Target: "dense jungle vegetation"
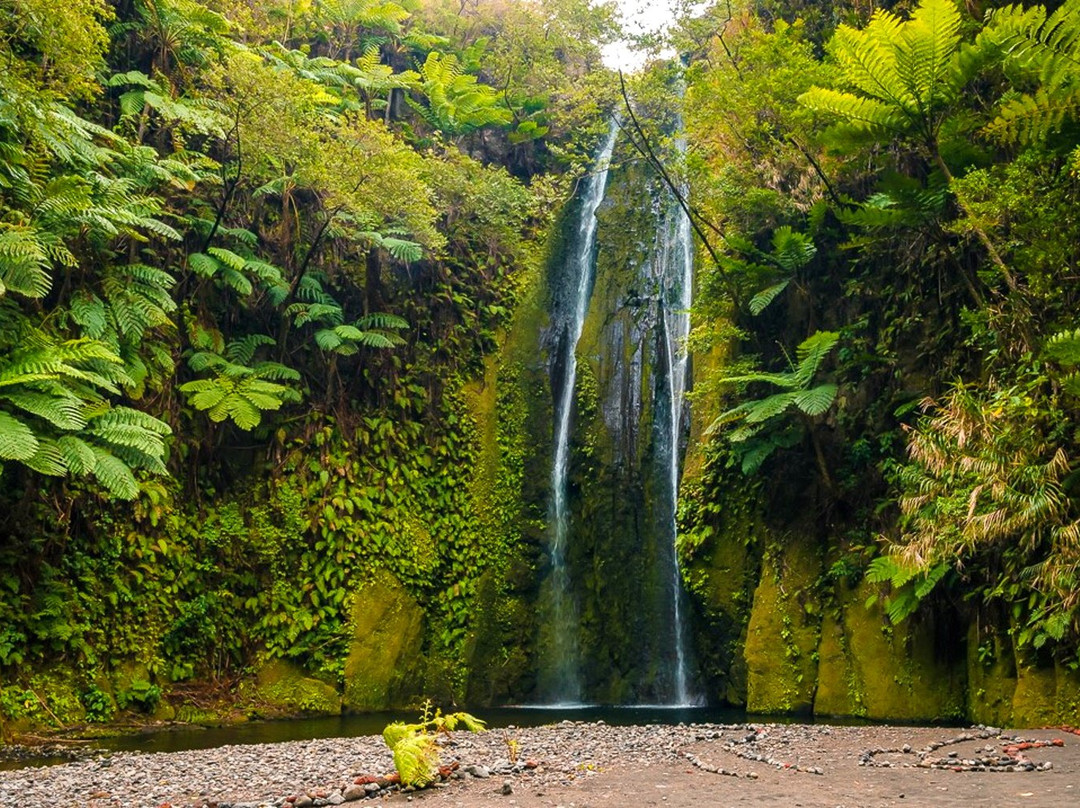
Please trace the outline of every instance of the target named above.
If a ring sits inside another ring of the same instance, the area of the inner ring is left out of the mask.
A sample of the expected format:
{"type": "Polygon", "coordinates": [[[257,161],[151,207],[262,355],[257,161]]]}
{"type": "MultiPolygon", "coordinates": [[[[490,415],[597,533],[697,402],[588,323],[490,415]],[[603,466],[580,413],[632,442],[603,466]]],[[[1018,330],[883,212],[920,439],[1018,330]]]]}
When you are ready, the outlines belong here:
{"type": "MultiPolygon", "coordinates": [[[[746,637],[736,625],[719,643],[707,602],[721,573],[701,563],[723,533],[765,523],[777,535],[810,530],[825,561],[815,592],[863,583],[893,624],[961,614],[980,663],[1005,658],[1080,670],[1080,420],[1080,3],[721,0],[680,18],[650,67],[624,79],[601,64],[601,47],[619,37],[615,7],[585,0],[0,0],[0,723],[107,720],[128,707],[197,721],[226,705],[328,711],[388,707],[425,693],[443,702],[495,702],[528,693],[533,659],[520,632],[542,550],[544,471],[528,466],[526,388],[495,383],[526,361],[512,334],[539,318],[533,309],[564,206],[615,114],[641,160],[685,196],[699,244],[691,352],[696,368],[690,455],[700,458],[682,486],[679,548],[711,699],[746,703],[745,687],[726,674],[746,637]],[[685,156],[671,128],[674,85],[684,86],[685,156]],[[376,665],[391,681],[357,684],[376,665]]],[[[756,574],[777,556],[745,534],[756,574]]]]}

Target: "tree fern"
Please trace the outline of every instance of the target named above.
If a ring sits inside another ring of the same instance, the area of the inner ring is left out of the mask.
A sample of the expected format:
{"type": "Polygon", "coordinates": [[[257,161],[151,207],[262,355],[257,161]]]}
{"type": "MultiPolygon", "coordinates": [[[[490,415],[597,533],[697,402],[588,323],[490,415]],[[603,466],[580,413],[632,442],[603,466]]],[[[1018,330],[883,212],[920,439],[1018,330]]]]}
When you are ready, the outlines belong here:
{"type": "Polygon", "coordinates": [[[775,449],[792,444],[792,434],[783,416],[795,411],[808,418],[822,416],[832,405],[839,389],[832,382],[810,386],[822,363],[835,346],[839,338],[836,332],[816,332],[801,343],[796,350],[797,361],[787,373],[756,372],[720,377],[719,382],[732,385],[764,384],[779,387],[781,391],[764,397],[745,401],[719,415],[707,429],[710,434],[729,424],[735,425],[727,434],[727,438],[736,445],[742,457],[744,472],[753,472],[775,449]]]}
{"type": "Polygon", "coordinates": [[[432,128],[451,136],[466,134],[484,126],[509,124],[513,117],[501,94],[493,88],[479,83],[477,77],[464,72],[456,56],[431,52],[419,70],[420,78],[419,88],[428,103],[422,104],[407,98],[408,103],[423,117],[432,128]]]}
{"type": "Polygon", "coordinates": [[[245,297],[253,293],[255,289],[251,277],[269,290],[283,287],[282,274],[279,268],[257,258],[242,256],[231,250],[219,247],[210,247],[206,253],[195,252],[187,255],[188,268],[198,276],[218,281],[238,294],[245,297]]]}
{"type": "Polygon", "coordinates": [[[816,87],[799,97],[799,102],[808,107],[838,117],[856,131],[867,134],[913,135],[933,150],[941,126],[961,90],[982,63],[983,51],[971,46],[961,47],[961,16],[954,0],[922,0],[907,21],[887,11],[877,10],[866,27],[860,30],[846,25],[839,26],[830,45],[840,68],[841,81],[850,91],[816,87]]]}
{"type": "MultiPolygon", "coordinates": [[[[817,251],[812,239],[804,234],[796,232],[790,226],[783,226],[774,230],[771,252],[759,254],[762,261],[771,266],[771,271],[765,268],[740,262],[745,269],[763,269],[775,277],[775,271],[779,270],[786,275],[782,280],[772,283],[753,296],[749,303],[750,313],[756,316],[766,309],[791,283],[797,273],[813,259],[817,251]]],[[[747,245],[750,250],[753,245],[747,245]]]]}
{"type": "Polygon", "coordinates": [[[980,38],[1002,49],[1008,68],[1017,72],[1022,80],[1039,84],[1033,91],[1007,97],[1000,106],[996,118],[985,128],[988,133],[1001,141],[1031,144],[1044,142],[1080,113],[1080,0],[1067,0],[1050,15],[1044,6],[1025,7],[1014,5],[991,11],[988,25],[980,38]]]}
{"type": "Polygon", "coordinates": [[[264,335],[250,335],[226,345],[223,353],[206,350],[194,351],[188,358],[189,367],[196,372],[210,371],[213,376],[188,382],[178,388],[188,397],[189,403],[198,410],[205,412],[214,423],[230,420],[240,429],[250,430],[261,424],[263,412],[277,410],[285,403],[299,401],[301,396],[296,387],[281,382],[297,382],[301,375],[294,369],[273,361],[252,362],[259,347],[276,344],[273,339],[264,335]]]}

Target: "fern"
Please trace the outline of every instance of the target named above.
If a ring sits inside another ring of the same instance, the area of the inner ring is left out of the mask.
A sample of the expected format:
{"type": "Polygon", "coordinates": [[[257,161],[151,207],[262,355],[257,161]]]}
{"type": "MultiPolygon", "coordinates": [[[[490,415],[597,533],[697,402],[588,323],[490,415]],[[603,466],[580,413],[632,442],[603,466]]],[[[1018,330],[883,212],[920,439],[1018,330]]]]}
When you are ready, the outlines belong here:
{"type": "Polygon", "coordinates": [[[394,722],[386,726],[383,732],[383,740],[391,751],[403,785],[421,788],[428,785],[434,781],[436,769],[440,762],[439,748],[435,741],[435,735],[442,733],[448,733],[461,727],[471,732],[481,732],[485,730],[484,722],[466,713],[443,714],[440,710],[433,710],[427,701],[420,722],[413,724],[394,722]]]}
{"type": "Polygon", "coordinates": [[[36,228],[26,226],[20,227],[0,223],[0,295],[12,292],[33,298],[43,298],[49,291],[52,284],[49,253],[36,228]]]}
{"type": "Polygon", "coordinates": [[[991,11],[988,25],[979,39],[1001,49],[1006,59],[1006,66],[1039,85],[1034,91],[1006,98],[999,108],[997,116],[986,128],[987,133],[1001,141],[1028,144],[1042,143],[1061,130],[1067,121],[1075,120],[1080,113],[1080,0],[1067,0],[1050,15],[1042,5],[1027,9],[1014,5],[991,11]]]}
{"type": "Polygon", "coordinates": [[[801,343],[796,350],[797,362],[790,371],[782,373],[758,372],[721,377],[716,381],[731,385],[765,384],[781,388],[780,392],[743,402],[719,415],[707,429],[707,434],[716,433],[723,425],[736,424],[727,434],[728,440],[737,445],[742,455],[744,472],[748,473],[756,469],[776,448],[792,445],[792,436],[781,416],[795,411],[809,418],[825,415],[835,400],[839,388],[831,383],[810,386],[823,362],[836,345],[840,335],[834,332],[816,332],[801,343]]]}
{"type": "Polygon", "coordinates": [[[954,0],[921,0],[907,21],[887,11],[877,10],[865,28],[859,30],[846,25],[839,26],[831,43],[840,71],[841,80],[846,89],[814,87],[797,99],[805,106],[838,118],[855,134],[878,135],[912,135],[933,148],[941,126],[962,89],[974,75],[988,56],[988,48],[961,45],[961,14],[954,0]]]}
{"type": "Polygon", "coordinates": [[[38,448],[38,441],[33,430],[26,423],[0,410],[0,459],[26,461],[34,456],[38,448]]]}
{"type": "Polygon", "coordinates": [[[279,382],[300,380],[300,374],[294,369],[273,361],[252,362],[259,347],[274,345],[275,341],[268,336],[255,334],[230,342],[222,353],[206,350],[193,352],[188,358],[188,367],[197,372],[212,371],[213,377],[189,381],[178,388],[188,397],[189,403],[198,410],[205,412],[214,423],[230,420],[240,429],[250,430],[260,425],[264,412],[278,410],[284,403],[300,401],[300,392],[294,387],[279,382]]]}
{"type": "Polygon", "coordinates": [[[512,112],[506,105],[501,93],[494,88],[478,83],[476,76],[465,73],[455,55],[430,52],[419,71],[420,80],[418,87],[426,99],[426,106],[407,97],[407,102],[432,128],[450,136],[462,135],[486,126],[505,126],[513,120],[512,112]]]}

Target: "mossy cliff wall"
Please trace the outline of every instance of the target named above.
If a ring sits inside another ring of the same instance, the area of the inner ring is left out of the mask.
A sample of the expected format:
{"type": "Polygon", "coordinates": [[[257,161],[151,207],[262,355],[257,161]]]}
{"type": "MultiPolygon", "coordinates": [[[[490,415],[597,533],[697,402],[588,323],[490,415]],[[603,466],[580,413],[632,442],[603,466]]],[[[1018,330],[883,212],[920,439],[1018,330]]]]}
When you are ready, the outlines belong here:
{"type": "MultiPolygon", "coordinates": [[[[1080,674],[1054,661],[1016,653],[1007,615],[982,613],[968,604],[934,603],[900,624],[891,624],[882,607],[888,590],[866,580],[840,549],[839,528],[815,508],[813,491],[785,488],[786,483],[768,475],[745,476],[720,440],[710,440],[705,429],[725,405],[715,394],[696,396],[680,494],[679,548],[683,576],[693,604],[693,632],[702,681],[710,701],[738,705],[759,713],[811,713],[821,716],[853,716],[884,720],[964,720],[1000,725],[1029,726],[1076,722],[1080,709],[1080,674]]],[[[727,358],[720,348],[694,357],[696,379],[702,379],[727,358]]]]}
{"type": "Polygon", "coordinates": [[[709,700],[739,705],[757,713],[800,713],[904,721],[965,720],[999,725],[1030,726],[1075,722],[1080,713],[1080,674],[1059,664],[1017,653],[1007,632],[979,629],[996,624],[990,615],[960,613],[942,603],[894,626],[881,608],[886,593],[880,586],[848,574],[838,562],[828,534],[818,535],[807,522],[772,523],[765,517],[766,485],[748,482],[714,446],[697,458],[683,484],[681,552],[684,576],[694,604],[694,635],[709,700]]]}
{"type": "MultiPolygon", "coordinates": [[[[700,395],[694,401],[680,497],[679,544],[683,578],[691,597],[693,646],[700,685],[710,702],[742,705],[755,712],[854,716],[890,720],[968,720],[1010,724],[1042,724],[1075,719],[1080,701],[1080,675],[1044,660],[1017,657],[1008,633],[984,634],[996,621],[941,606],[896,626],[882,613],[883,590],[848,571],[838,554],[836,528],[815,511],[813,491],[783,491],[776,480],[747,477],[704,430],[722,402],[700,395]]],[[[660,676],[650,639],[672,629],[662,608],[642,608],[657,598],[661,585],[644,571],[654,568],[658,523],[669,517],[656,507],[658,480],[651,423],[658,379],[655,327],[657,290],[647,283],[664,191],[640,164],[618,150],[605,199],[600,208],[595,282],[578,351],[578,370],[572,415],[570,499],[573,516],[569,554],[573,587],[581,613],[580,642],[588,698],[606,702],[648,700],[660,676]]],[[[413,681],[413,701],[422,693],[447,694],[474,706],[534,699],[541,653],[542,582],[547,572],[554,357],[558,336],[553,328],[567,245],[561,234],[576,226],[577,207],[569,205],[545,266],[527,279],[513,323],[479,377],[465,386],[464,403],[477,448],[469,493],[479,536],[496,559],[472,585],[463,651],[458,657],[432,655],[437,622],[427,610],[420,650],[426,669],[410,677],[405,657],[393,667],[400,681],[413,681]],[[463,684],[455,685],[446,665],[461,664],[463,684]]],[[[692,358],[698,378],[725,358],[719,350],[692,358]]]]}

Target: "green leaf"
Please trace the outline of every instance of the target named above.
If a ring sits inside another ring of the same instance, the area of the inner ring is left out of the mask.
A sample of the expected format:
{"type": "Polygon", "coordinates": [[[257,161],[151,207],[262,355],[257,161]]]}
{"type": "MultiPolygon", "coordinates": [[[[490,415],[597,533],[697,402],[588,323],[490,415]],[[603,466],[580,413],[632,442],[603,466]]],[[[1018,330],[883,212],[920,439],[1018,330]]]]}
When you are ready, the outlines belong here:
{"type": "Polygon", "coordinates": [[[790,283],[790,279],[786,279],[759,292],[749,301],[749,308],[752,315],[758,315],[781,293],[787,288],[790,283]]]}
{"type": "Polygon", "coordinates": [[[794,403],[801,411],[810,416],[818,416],[826,412],[831,406],[836,396],[838,387],[834,384],[824,384],[813,388],[794,394],[794,403]]]}
{"type": "Polygon", "coordinates": [[[38,441],[32,429],[24,423],[5,412],[0,411],[0,459],[26,461],[33,457],[38,449],[38,441]]]}

